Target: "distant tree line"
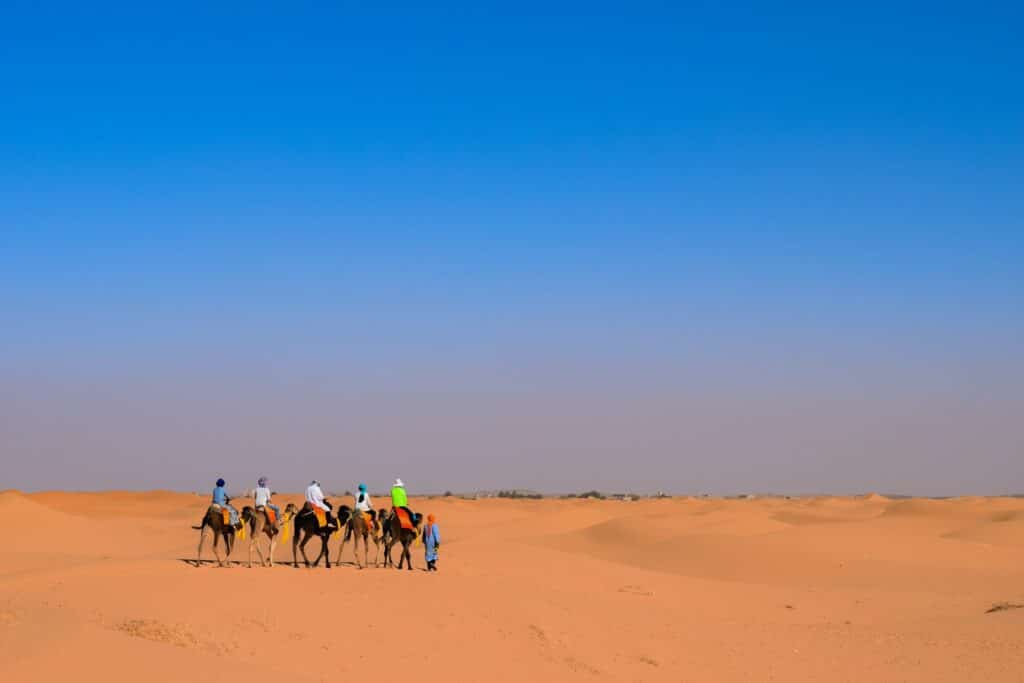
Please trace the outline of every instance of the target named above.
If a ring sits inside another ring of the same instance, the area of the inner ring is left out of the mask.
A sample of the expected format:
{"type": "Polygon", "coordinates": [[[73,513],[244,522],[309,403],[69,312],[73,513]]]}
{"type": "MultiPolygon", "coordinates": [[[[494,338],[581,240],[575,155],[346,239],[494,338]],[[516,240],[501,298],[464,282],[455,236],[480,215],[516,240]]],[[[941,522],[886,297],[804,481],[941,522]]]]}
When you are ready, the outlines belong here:
{"type": "Polygon", "coordinates": [[[542,494],[533,492],[528,492],[516,490],[501,490],[497,492],[496,497],[500,498],[519,499],[541,499],[543,498],[542,494]]]}

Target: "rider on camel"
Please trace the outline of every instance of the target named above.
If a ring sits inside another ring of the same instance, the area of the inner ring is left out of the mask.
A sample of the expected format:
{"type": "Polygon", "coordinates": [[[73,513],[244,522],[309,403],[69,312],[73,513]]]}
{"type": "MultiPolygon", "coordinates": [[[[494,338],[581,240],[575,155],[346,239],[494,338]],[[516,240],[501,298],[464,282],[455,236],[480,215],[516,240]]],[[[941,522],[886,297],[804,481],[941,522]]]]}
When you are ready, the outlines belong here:
{"type": "Polygon", "coordinates": [[[408,506],[408,502],[407,495],[404,484],[400,478],[396,478],[395,482],[391,490],[392,506],[395,511],[393,514],[397,514],[397,508],[404,509],[408,516],[410,523],[415,524],[415,518],[412,511],[408,506]]]}
{"type": "Polygon", "coordinates": [[[306,504],[314,513],[318,510],[323,511],[325,522],[322,526],[330,526],[332,519],[330,513],[332,508],[328,502],[324,499],[324,495],[321,489],[320,484],[317,480],[313,480],[307,488],[305,494],[306,504]]]}
{"type": "Polygon", "coordinates": [[[275,513],[275,517],[278,522],[281,518],[281,511],[279,507],[271,502],[272,493],[267,485],[268,481],[266,477],[260,477],[258,480],[258,486],[254,492],[254,505],[256,509],[265,508],[271,509],[275,513]]]}
{"type": "Polygon", "coordinates": [[[365,484],[361,483],[358,486],[358,491],[355,497],[355,503],[354,507],[356,511],[366,514],[369,514],[372,520],[374,529],[376,528],[377,518],[372,503],[365,484]]]}
{"type": "Polygon", "coordinates": [[[227,508],[230,513],[230,524],[234,526],[239,524],[239,513],[234,507],[230,505],[230,498],[227,493],[226,488],[226,481],[222,478],[218,478],[212,494],[212,504],[220,508],[227,508]]]}

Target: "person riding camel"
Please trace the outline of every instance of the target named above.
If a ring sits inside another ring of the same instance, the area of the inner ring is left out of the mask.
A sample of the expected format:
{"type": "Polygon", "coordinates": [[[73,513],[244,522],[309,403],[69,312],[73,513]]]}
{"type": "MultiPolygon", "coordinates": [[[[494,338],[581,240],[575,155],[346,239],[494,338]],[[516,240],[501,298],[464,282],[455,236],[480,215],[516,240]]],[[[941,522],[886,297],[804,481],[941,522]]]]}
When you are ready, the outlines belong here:
{"type": "Polygon", "coordinates": [[[227,493],[226,488],[226,481],[222,478],[218,478],[212,494],[212,502],[216,507],[228,509],[230,514],[230,524],[234,526],[239,524],[239,513],[234,507],[230,505],[230,498],[227,493]]]}
{"type": "Polygon", "coordinates": [[[320,484],[317,480],[313,480],[307,488],[305,493],[306,505],[316,514],[322,528],[331,524],[332,519],[330,513],[332,509],[329,503],[324,499],[324,495],[321,489],[320,484]]]}
{"type": "Polygon", "coordinates": [[[273,511],[275,518],[274,525],[281,519],[281,511],[279,507],[271,502],[272,491],[267,487],[268,481],[266,477],[260,477],[258,480],[258,486],[254,492],[254,505],[257,510],[261,508],[269,509],[273,511]]]}
{"type": "Polygon", "coordinates": [[[408,516],[410,522],[415,524],[415,519],[412,511],[408,506],[407,494],[405,489],[404,484],[400,478],[396,478],[395,482],[391,490],[393,514],[397,514],[397,509],[403,509],[408,516]]]}
{"type": "Polygon", "coordinates": [[[358,491],[355,497],[355,503],[354,507],[356,511],[369,515],[372,522],[372,528],[376,531],[377,517],[365,484],[361,483],[358,486],[358,491]]]}

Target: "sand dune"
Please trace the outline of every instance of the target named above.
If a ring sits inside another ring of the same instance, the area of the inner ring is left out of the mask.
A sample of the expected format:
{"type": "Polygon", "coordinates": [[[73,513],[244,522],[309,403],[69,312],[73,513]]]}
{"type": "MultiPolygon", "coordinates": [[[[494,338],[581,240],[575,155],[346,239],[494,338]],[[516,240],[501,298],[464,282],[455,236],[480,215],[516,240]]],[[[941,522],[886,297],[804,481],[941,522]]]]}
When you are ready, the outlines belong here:
{"type": "MultiPolygon", "coordinates": [[[[445,540],[439,575],[378,569],[218,569],[190,566],[206,497],[172,492],[22,493],[0,491],[0,517],[8,521],[0,559],[0,676],[11,681],[51,681],[56,679],[182,681],[219,675],[285,678],[298,681],[342,680],[346,676],[456,681],[571,680],[648,681],[857,680],[1020,680],[1024,664],[1024,610],[1011,607],[1024,602],[1024,501],[1012,499],[890,500],[882,496],[742,500],[682,499],[633,501],[415,499],[413,506],[439,515],[445,540]],[[1012,606],[986,614],[996,602],[1012,606]]],[[[248,549],[242,543],[232,559],[245,561],[248,549]]],[[[290,547],[282,547],[276,560],[290,559],[290,547]]]]}

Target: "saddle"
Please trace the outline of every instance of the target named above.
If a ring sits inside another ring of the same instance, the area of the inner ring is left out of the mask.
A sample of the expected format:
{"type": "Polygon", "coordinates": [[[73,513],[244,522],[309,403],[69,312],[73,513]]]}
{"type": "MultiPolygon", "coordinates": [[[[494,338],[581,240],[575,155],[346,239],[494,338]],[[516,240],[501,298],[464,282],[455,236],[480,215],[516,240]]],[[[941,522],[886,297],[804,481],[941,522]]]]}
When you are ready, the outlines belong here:
{"type": "Polygon", "coordinates": [[[298,516],[312,515],[316,517],[316,522],[318,529],[329,528],[337,529],[338,527],[334,517],[330,516],[326,510],[322,510],[309,504],[309,500],[302,506],[302,510],[298,516]]]}
{"type": "Polygon", "coordinates": [[[266,516],[267,520],[270,525],[276,525],[277,521],[277,516],[274,510],[269,507],[260,506],[255,509],[258,511],[262,511],[266,516]]]}
{"type": "Polygon", "coordinates": [[[393,513],[398,519],[403,530],[411,530],[415,531],[416,527],[413,519],[406,508],[397,507],[393,509],[393,513]]]}
{"type": "Polygon", "coordinates": [[[230,511],[227,507],[223,507],[221,510],[223,522],[224,526],[231,526],[231,515],[230,511]]]}
{"type": "Polygon", "coordinates": [[[301,515],[305,515],[310,514],[315,516],[318,524],[318,529],[329,528],[329,522],[327,512],[318,507],[313,506],[308,501],[304,504],[301,515]]]}

